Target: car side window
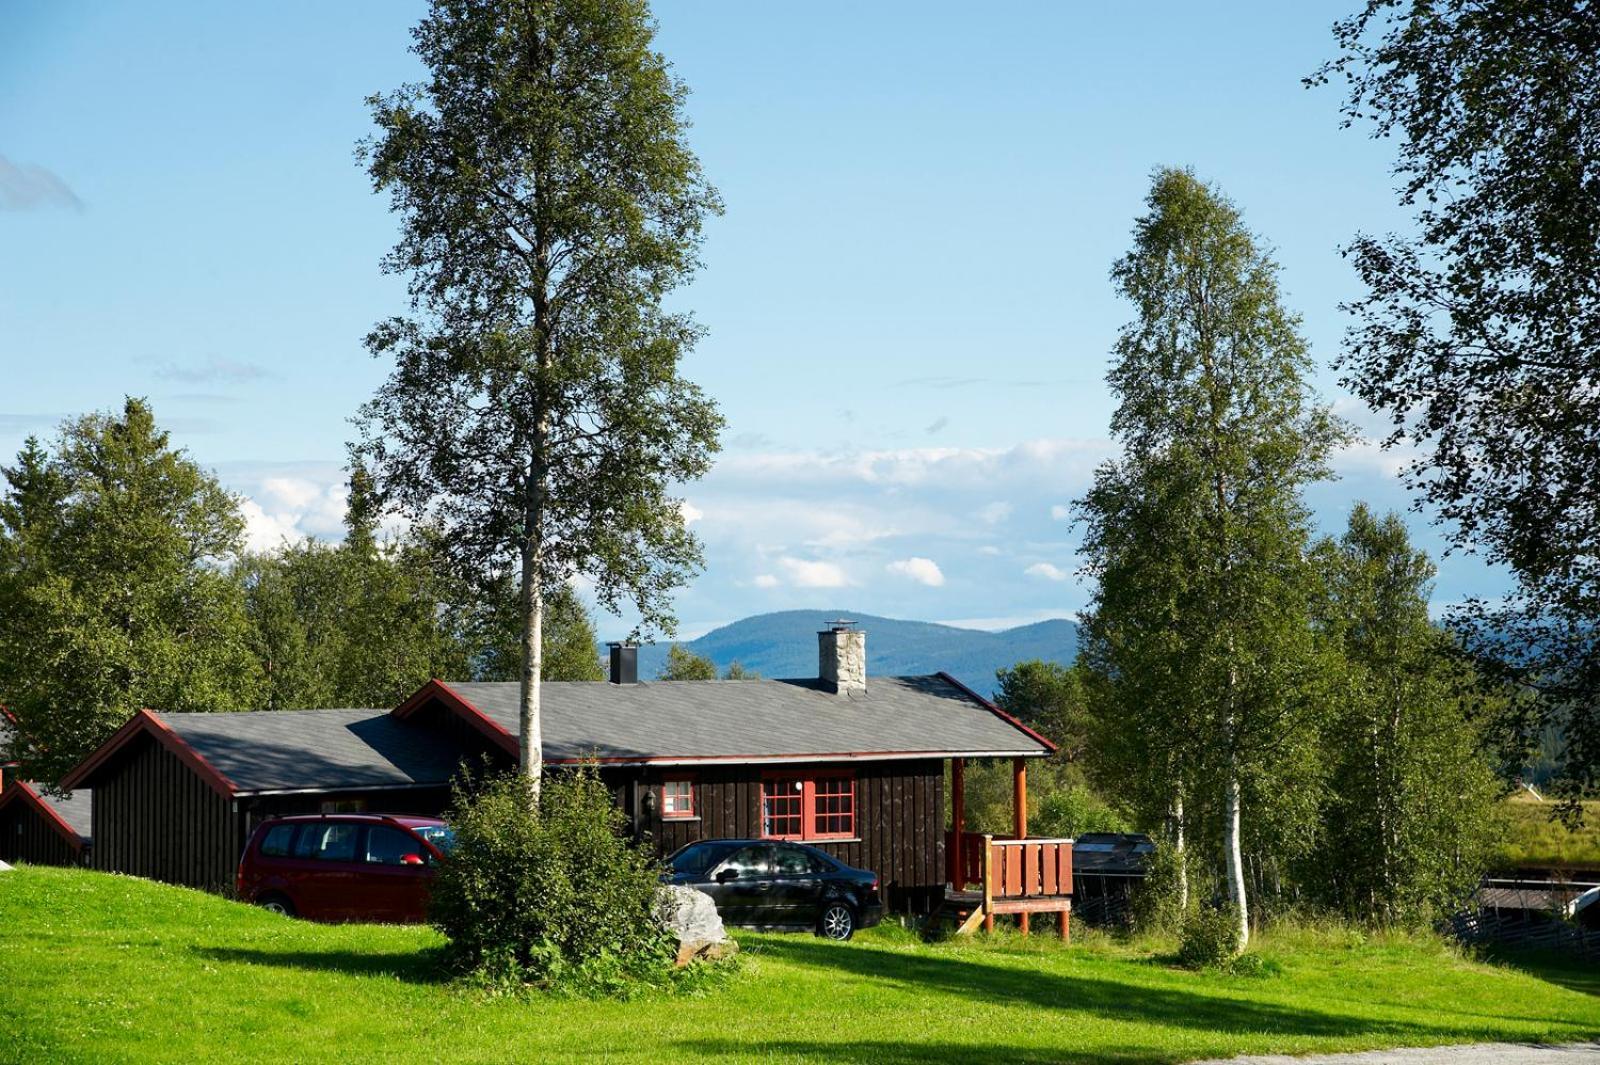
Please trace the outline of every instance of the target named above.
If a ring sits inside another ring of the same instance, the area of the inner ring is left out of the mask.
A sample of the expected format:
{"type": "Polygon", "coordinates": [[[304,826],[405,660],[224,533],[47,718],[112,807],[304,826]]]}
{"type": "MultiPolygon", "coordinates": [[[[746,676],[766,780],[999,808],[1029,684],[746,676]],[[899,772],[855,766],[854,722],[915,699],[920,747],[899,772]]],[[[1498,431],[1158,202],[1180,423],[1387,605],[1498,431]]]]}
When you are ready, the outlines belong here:
{"type": "Polygon", "coordinates": [[[365,861],[372,864],[396,866],[406,864],[402,859],[407,856],[425,857],[427,853],[421,842],[409,834],[387,826],[378,825],[369,828],[365,850],[365,861]]]}
{"type": "Polygon", "coordinates": [[[774,869],[777,876],[800,877],[814,875],[818,870],[818,863],[808,854],[798,848],[786,846],[778,846],[775,852],[774,869]]]}
{"type": "Polygon", "coordinates": [[[721,866],[720,870],[732,870],[736,872],[739,879],[750,879],[771,876],[771,848],[764,846],[751,846],[738,851],[721,866]]]}
{"type": "Polygon", "coordinates": [[[260,854],[264,857],[280,858],[289,856],[296,826],[291,824],[284,824],[275,826],[268,830],[262,841],[260,848],[260,854]]]}
{"type": "Polygon", "coordinates": [[[358,835],[362,826],[337,822],[304,825],[295,847],[295,857],[325,861],[352,862],[356,860],[358,835]]]}

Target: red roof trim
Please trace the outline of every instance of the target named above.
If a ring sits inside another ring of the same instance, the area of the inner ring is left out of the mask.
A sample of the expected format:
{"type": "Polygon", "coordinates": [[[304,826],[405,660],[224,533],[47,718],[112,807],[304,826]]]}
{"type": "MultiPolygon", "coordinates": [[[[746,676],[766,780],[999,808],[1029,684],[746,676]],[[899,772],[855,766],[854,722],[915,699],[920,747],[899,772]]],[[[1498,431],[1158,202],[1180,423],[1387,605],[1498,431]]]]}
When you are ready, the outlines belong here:
{"type": "Polygon", "coordinates": [[[80,852],[84,849],[84,839],[27,783],[19,780],[8,786],[0,796],[0,810],[8,805],[18,796],[29,805],[53,828],[66,839],[75,851],[80,852]]]}
{"type": "Polygon", "coordinates": [[[1042,744],[1052,753],[1058,749],[1055,744],[1011,715],[1000,709],[997,705],[981,696],[948,673],[942,671],[937,675],[1004,721],[1042,744]]]}
{"type": "Polygon", "coordinates": [[[520,756],[518,739],[490,718],[441,680],[432,679],[390,713],[399,720],[408,720],[430,701],[436,700],[465,721],[470,726],[510,755],[514,759],[520,756]]]}
{"type": "Polygon", "coordinates": [[[65,790],[76,790],[81,787],[92,786],[90,779],[128,743],[141,733],[148,733],[175,755],[224,798],[232,798],[238,790],[237,786],[196,751],[155,714],[147,709],[141,709],[99,748],[63,778],[59,785],[65,790]]]}

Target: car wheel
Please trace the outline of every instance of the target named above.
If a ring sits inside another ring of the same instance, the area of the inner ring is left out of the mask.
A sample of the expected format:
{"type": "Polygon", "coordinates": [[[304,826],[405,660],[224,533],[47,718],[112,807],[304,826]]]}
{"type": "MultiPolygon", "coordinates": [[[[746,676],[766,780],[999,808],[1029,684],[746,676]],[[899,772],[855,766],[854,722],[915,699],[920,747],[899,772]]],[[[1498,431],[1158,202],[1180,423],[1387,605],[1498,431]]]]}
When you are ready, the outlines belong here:
{"type": "Polygon", "coordinates": [[[257,901],[257,905],[268,912],[288,917],[296,917],[296,911],[291,901],[283,895],[274,893],[262,896],[257,901]]]}
{"type": "Polygon", "coordinates": [[[829,902],[824,907],[818,921],[817,934],[830,940],[845,941],[851,938],[855,929],[855,917],[853,911],[847,904],[840,902],[829,902]]]}

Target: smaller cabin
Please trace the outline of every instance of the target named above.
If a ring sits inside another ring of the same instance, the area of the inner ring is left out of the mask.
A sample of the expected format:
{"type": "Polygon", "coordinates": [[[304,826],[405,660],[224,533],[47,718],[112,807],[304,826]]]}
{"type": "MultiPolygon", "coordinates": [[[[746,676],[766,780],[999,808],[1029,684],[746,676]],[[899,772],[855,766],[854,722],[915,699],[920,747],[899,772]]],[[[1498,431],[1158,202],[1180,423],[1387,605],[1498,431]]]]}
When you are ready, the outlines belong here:
{"type": "Polygon", "coordinates": [[[0,862],[68,866],[85,864],[89,853],[92,799],[90,792],[53,793],[40,784],[11,778],[0,791],[0,862]]]}

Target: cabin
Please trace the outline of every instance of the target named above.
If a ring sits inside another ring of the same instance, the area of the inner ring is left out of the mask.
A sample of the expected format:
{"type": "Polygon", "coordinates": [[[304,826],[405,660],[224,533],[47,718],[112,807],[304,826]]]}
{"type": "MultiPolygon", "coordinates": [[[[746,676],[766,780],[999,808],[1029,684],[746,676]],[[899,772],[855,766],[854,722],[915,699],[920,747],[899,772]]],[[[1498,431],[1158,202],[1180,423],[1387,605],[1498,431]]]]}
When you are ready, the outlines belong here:
{"type": "Polygon", "coordinates": [[[0,860],[10,864],[23,863],[64,866],[83,865],[89,852],[92,796],[88,792],[53,793],[40,783],[23,781],[14,775],[0,783],[0,860]]]}
{"type": "MultiPolygon", "coordinates": [[[[660,856],[700,838],[743,837],[801,840],[878,874],[891,908],[924,914],[937,907],[961,862],[962,836],[946,830],[948,813],[961,824],[963,767],[969,759],[1006,759],[1013,764],[1019,804],[1018,836],[1025,836],[1026,761],[1050,754],[1050,743],[947,674],[867,677],[865,632],[843,623],[819,633],[818,675],[800,679],[639,682],[635,648],[613,644],[609,682],[547,682],[541,688],[542,753],[550,768],[595,763],[638,839],[660,856]]],[[[174,714],[141,711],[67,777],[62,786],[93,791],[94,867],[211,889],[228,886],[248,835],[262,819],[280,814],[361,810],[438,814],[448,805],[450,782],[464,764],[510,769],[518,756],[518,684],[448,683],[435,679],[393,709],[174,714]]]]}

